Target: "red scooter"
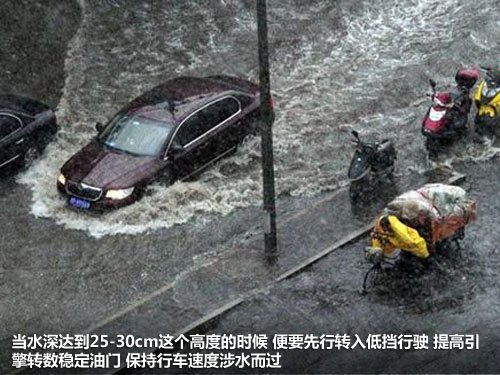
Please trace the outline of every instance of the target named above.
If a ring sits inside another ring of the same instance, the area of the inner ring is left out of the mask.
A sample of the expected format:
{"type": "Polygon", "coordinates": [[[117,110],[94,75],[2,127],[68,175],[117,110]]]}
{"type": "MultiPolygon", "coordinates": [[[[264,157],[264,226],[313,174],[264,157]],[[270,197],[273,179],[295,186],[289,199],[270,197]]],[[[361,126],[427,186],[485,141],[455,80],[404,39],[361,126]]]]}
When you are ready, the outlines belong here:
{"type": "Polygon", "coordinates": [[[470,91],[479,77],[479,69],[473,68],[462,68],[456,73],[455,80],[457,85],[455,91],[436,91],[436,82],[432,79],[429,81],[433,91],[431,95],[432,103],[425,116],[422,123],[422,133],[426,138],[426,147],[430,158],[435,158],[443,148],[457,140],[466,136],[467,132],[467,123],[472,101],[470,97],[470,91]]]}

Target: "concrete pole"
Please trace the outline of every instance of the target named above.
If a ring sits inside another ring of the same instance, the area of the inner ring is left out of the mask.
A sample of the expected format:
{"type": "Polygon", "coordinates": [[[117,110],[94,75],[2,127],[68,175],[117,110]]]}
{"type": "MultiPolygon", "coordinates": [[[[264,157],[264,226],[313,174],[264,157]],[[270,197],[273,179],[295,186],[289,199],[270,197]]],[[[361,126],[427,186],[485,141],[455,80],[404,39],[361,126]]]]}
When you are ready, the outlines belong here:
{"type": "Polygon", "coordinates": [[[267,19],[266,0],[257,0],[258,41],[259,61],[259,71],[261,114],[261,144],[263,179],[263,206],[265,217],[264,233],[265,249],[267,255],[275,255],[277,252],[277,237],[276,218],[275,195],[274,172],[272,131],[272,125],[273,119],[271,109],[270,78],[267,27],[267,19]]]}

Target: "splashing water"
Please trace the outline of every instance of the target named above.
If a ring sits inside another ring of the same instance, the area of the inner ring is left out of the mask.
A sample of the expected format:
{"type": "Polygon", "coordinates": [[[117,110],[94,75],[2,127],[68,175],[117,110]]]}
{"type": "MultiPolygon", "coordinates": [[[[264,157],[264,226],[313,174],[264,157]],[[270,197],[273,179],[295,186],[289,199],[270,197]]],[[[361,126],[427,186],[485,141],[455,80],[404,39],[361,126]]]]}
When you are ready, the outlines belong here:
{"type": "MultiPolygon", "coordinates": [[[[420,169],[426,153],[419,132],[420,122],[428,104],[420,100],[426,91],[427,79],[432,76],[439,82],[453,76],[457,67],[463,64],[475,65],[474,54],[484,54],[484,44],[498,51],[498,41],[492,38],[500,29],[494,15],[499,6],[484,0],[461,6],[459,1],[417,0],[362,2],[333,2],[321,0],[305,5],[283,0],[269,3],[269,26],[273,93],[275,97],[276,119],[274,133],[277,193],[283,195],[310,196],[345,185],[345,175],[353,151],[348,145],[348,129],[357,128],[365,138],[377,139],[388,136],[397,141],[399,170],[420,169]],[[487,24],[489,28],[470,30],[470,24],[487,24]]],[[[150,3],[130,1],[105,3],[81,0],[82,22],[70,45],[65,65],[66,82],[56,114],[62,129],[55,143],[49,145],[43,157],[28,171],[19,177],[19,181],[30,186],[33,193],[32,214],[52,218],[67,228],[85,230],[97,237],[109,234],[139,233],[193,220],[201,224],[213,214],[227,214],[237,208],[261,204],[261,184],[259,138],[248,138],[233,157],[221,161],[203,174],[197,181],[177,183],[170,187],[153,185],[142,200],[128,207],[99,216],[87,215],[68,209],[56,191],[55,182],[61,165],[94,136],[94,122],[107,120],[123,105],[144,91],[173,76],[186,75],[233,74],[256,81],[258,73],[255,10],[243,2],[185,2],[171,6],[163,2],[150,3]]],[[[487,159],[499,151],[490,143],[461,148],[452,160],[487,159]]]]}

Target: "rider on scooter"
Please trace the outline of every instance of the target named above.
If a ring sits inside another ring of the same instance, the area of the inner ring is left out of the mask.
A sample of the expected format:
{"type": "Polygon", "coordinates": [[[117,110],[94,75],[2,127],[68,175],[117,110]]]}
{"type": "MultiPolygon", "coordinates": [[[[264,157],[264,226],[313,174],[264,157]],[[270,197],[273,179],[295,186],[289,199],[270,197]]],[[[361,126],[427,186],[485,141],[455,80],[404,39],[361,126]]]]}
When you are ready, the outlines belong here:
{"type": "Polygon", "coordinates": [[[379,258],[384,268],[391,268],[395,266],[400,259],[401,254],[401,250],[405,251],[419,258],[425,259],[429,257],[429,253],[426,242],[417,230],[404,224],[394,215],[386,213],[377,219],[372,234],[372,239],[371,246],[366,249],[367,257],[373,260],[379,258]]]}
{"type": "Polygon", "coordinates": [[[500,103],[500,69],[483,68],[486,70],[486,77],[480,82],[474,95],[474,99],[477,109],[476,117],[474,121],[475,125],[475,130],[480,134],[488,134],[499,135],[500,103]]]}
{"type": "Polygon", "coordinates": [[[425,185],[421,188],[405,192],[388,203],[376,220],[371,236],[371,246],[365,249],[368,260],[385,268],[394,266],[401,260],[405,265],[407,259],[413,264],[413,258],[430,260],[429,254],[434,252],[436,246],[449,241],[463,239],[465,226],[476,219],[476,202],[468,198],[465,190],[457,186],[435,183],[425,185]],[[408,257],[400,259],[400,255],[413,255],[408,257]]]}

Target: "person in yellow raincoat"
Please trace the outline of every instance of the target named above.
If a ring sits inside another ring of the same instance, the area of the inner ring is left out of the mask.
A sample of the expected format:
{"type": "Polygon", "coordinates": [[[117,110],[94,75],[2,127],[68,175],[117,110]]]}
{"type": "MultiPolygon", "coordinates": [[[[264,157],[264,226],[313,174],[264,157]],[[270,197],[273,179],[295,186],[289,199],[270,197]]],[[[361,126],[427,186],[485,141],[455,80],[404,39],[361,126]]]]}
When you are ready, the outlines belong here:
{"type": "Polygon", "coordinates": [[[371,247],[367,248],[367,256],[370,257],[382,256],[383,264],[389,267],[394,266],[399,259],[401,250],[412,254],[419,258],[425,259],[429,257],[429,253],[426,242],[418,231],[404,224],[394,215],[385,215],[378,217],[371,235],[372,237],[371,247]]]}

